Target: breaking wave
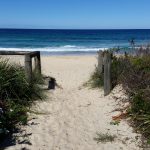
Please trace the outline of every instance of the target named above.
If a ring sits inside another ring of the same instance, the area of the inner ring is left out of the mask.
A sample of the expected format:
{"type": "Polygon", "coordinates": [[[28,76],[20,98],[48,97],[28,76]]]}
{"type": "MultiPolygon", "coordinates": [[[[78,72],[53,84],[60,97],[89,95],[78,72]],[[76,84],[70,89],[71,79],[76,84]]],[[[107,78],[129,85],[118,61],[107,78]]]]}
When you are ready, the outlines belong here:
{"type": "Polygon", "coordinates": [[[108,48],[89,47],[80,46],[70,45],[64,45],[66,46],[51,47],[37,47],[39,48],[33,47],[35,48],[30,47],[16,48],[6,48],[0,47],[0,50],[3,51],[36,51],[51,52],[95,52],[99,50],[104,50],[108,48]]]}

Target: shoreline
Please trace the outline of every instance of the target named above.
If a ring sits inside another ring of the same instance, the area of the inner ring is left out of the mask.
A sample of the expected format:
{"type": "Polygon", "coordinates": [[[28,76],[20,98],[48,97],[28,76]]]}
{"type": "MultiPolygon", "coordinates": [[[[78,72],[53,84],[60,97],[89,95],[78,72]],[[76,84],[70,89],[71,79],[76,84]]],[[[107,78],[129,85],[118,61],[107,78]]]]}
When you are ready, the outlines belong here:
{"type": "Polygon", "coordinates": [[[68,51],[58,52],[54,52],[40,51],[42,57],[43,56],[85,56],[83,55],[87,56],[88,55],[92,56],[97,54],[97,51],[90,51],[86,52],[82,51],[74,51],[66,52],[68,51]]]}

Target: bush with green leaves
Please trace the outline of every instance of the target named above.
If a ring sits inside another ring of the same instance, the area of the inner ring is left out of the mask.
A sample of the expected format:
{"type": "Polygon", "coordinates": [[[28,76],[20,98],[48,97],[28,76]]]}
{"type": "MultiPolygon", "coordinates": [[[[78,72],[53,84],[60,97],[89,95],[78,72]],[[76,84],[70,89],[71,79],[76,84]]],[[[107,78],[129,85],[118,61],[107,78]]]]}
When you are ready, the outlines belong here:
{"type": "Polygon", "coordinates": [[[96,67],[94,72],[93,72],[89,81],[88,80],[88,85],[89,83],[91,87],[94,88],[98,88],[102,87],[104,83],[103,74],[104,73],[100,74],[98,71],[98,68],[96,67]]]}
{"type": "Polygon", "coordinates": [[[149,138],[150,138],[150,49],[147,48],[145,49],[140,48],[135,50],[135,55],[126,55],[122,57],[113,57],[112,66],[111,65],[112,81],[113,87],[118,84],[122,84],[122,85],[130,99],[130,102],[131,106],[129,112],[129,113],[132,117],[135,123],[135,125],[143,134],[149,138]]]}
{"type": "Polygon", "coordinates": [[[132,56],[128,57],[128,63],[126,64],[126,68],[120,77],[120,84],[121,82],[123,86],[130,98],[131,107],[129,112],[133,118],[135,122],[135,126],[142,131],[143,134],[150,138],[150,55],[144,55],[140,56],[132,56]]]}
{"type": "Polygon", "coordinates": [[[43,76],[38,75],[35,73],[33,73],[32,83],[31,81],[30,84],[26,78],[24,68],[19,65],[14,64],[10,64],[8,60],[2,60],[1,58],[0,63],[0,140],[2,140],[7,133],[12,133],[17,126],[21,124],[26,124],[27,122],[27,113],[29,110],[34,100],[41,99],[44,97],[43,90],[41,89],[39,84],[43,84],[44,83],[42,77],[43,76]]]}
{"type": "MultiPolygon", "coordinates": [[[[111,81],[113,89],[116,85],[117,85],[119,81],[119,77],[121,73],[122,73],[125,68],[125,67],[124,63],[125,65],[126,61],[124,58],[125,57],[120,57],[112,56],[111,69],[111,81]]],[[[93,88],[102,87],[104,86],[104,71],[101,73],[100,74],[97,67],[95,67],[95,69],[89,81],[90,84],[93,88]]]]}
{"type": "MultiPolygon", "coordinates": [[[[142,133],[148,137],[150,140],[150,47],[144,47],[146,48],[135,49],[135,50],[134,54],[132,51],[132,55],[127,55],[127,54],[119,56],[114,56],[112,57],[111,70],[111,80],[113,89],[117,84],[122,84],[122,85],[130,99],[131,106],[129,112],[129,113],[132,117],[135,123],[135,126],[142,131],[142,133]]],[[[97,68],[91,78],[92,82],[97,87],[103,86],[104,78],[104,74],[99,74],[97,68]]]]}

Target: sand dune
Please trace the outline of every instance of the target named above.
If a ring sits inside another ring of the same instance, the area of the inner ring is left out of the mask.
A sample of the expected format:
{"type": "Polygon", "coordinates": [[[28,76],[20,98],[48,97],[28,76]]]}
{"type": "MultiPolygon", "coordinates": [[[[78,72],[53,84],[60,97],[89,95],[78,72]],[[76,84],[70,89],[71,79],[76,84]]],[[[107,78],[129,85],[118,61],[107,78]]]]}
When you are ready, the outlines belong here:
{"type": "MultiPolygon", "coordinates": [[[[30,114],[30,118],[35,117],[29,122],[28,126],[22,127],[25,129],[25,133],[29,135],[27,139],[30,143],[26,144],[19,144],[6,148],[9,150],[20,150],[21,148],[25,148],[31,150],[136,150],[140,149],[138,146],[137,134],[133,133],[133,129],[129,126],[125,120],[120,122],[119,126],[110,124],[112,117],[116,112],[112,112],[117,106],[117,102],[113,99],[114,93],[106,97],[103,96],[103,90],[97,89],[90,89],[86,87],[81,86],[89,79],[90,75],[94,69],[96,62],[97,64],[96,56],[53,56],[49,57],[44,55],[42,58],[42,70],[43,74],[52,76],[56,78],[58,84],[61,85],[64,89],[57,88],[53,91],[47,91],[48,97],[46,101],[42,102],[38,102],[32,109],[45,114],[34,115],[36,114],[30,114]],[[107,133],[111,134],[116,135],[116,139],[112,142],[102,143],[97,143],[94,139],[97,133],[107,133]]],[[[117,93],[118,88],[113,91],[119,95],[123,93],[117,93]]]]}

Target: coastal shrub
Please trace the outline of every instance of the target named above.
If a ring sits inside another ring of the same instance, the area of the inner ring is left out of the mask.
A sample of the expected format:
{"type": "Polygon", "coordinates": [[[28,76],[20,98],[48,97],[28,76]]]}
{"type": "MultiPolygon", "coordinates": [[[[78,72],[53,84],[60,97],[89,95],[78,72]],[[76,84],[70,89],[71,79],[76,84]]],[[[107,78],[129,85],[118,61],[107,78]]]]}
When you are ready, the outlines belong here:
{"type": "Polygon", "coordinates": [[[103,76],[105,75],[99,73],[97,67],[95,67],[95,70],[92,74],[90,79],[88,83],[90,84],[92,88],[98,88],[103,87],[104,81],[103,77],[104,78],[103,76]]]}
{"type": "Polygon", "coordinates": [[[111,81],[115,81],[114,85],[117,84],[122,84],[123,87],[128,95],[129,95],[130,101],[131,106],[128,112],[132,117],[133,120],[135,124],[136,129],[142,131],[143,135],[150,139],[150,48],[141,48],[139,49],[135,49],[134,55],[127,55],[123,57],[113,58],[113,60],[115,63],[114,65],[112,61],[113,68],[112,66],[112,73],[114,74],[115,78],[111,81]],[[120,69],[120,70],[117,74],[118,69],[120,69]]]}
{"type": "MultiPolygon", "coordinates": [[[[112,56],[111,69],[111,78],[112,88],[113,88],[118,84],[122,84],[125,86],[123,87],[128,87],[128,90],[131,89],[134,91],[133,88],[141,88],[138,86],[144,86],[145,82],[147,87],[147,83],[149,83],[149,77],[148,79],[150,68],[150,49],[146,48],[146,52],[140,48],[141,49],[136,50],[136,55],[132,56],[133,55],[127,55],[125,52],[125,55],[117,56],[112,56]],[[141,82],[135,80],[142,80],[143,77],[145,79],[141,82]],[[130,88],[127,86],[131,86],[130,88]],[[140,83],[137,85],[135,84],[140,83]],[[134,81],[129,81],[132,80],[134,81]],[[131,83],[133,84],[130,84],[131,83]]],[[[96,67],[94,72],[91,77],[90,81],[91,81],[93,87],[102,87],[104,82],[104,73],[100,74],[98,71],[97,67],[96,67]]],[[[126,89],[127,91],[127,88],[126,89]]]]}
{"type": "Polygon", "coordinates": [[[124,56],[120,56],[120,57],[113,56],[112,58],[111,69],[111,78],[112,88],[113,88],[118,84],[120,79],[120,75],[123,73],[126,68],[126,64],[127,62],[124,56]]]}
{"type": "MultiPolygon", "coordinates": [[[[113,89],[117,84],[118,84],[120,75],[123,71],[125,67],[125,65],[124,65],[126,62],[124,58],[125,57],[119,57],[119,58],[115,56],[112,56],[111,71],[111,81],[113,89]]],[[[104,72],[103,72],[100,74],[97,67],[95,67],[95,69],[92,75],[91,76],[90,81],[91,85],[93,88],[102,87],[104,86],[104,72]]]]}
{"type": "MultiPolygon", "coordinates": [[[[150,46],[142,48],[136,49],[135,48],[135,52],[131,54],[133,55],[128,55],[126,54],[118,57],[114,56],[112,57],[111,70],[111,74],[112,80],[111,78],[112,83],[112,87],[114,87],[118,84],[122,84],[123,87],[129,97],[131,106],[129,110],[128,111],[130,115],[133,118],[135,127],[139,130],[142,131],[143,135],[150,139],[150,46]]],[[[99,74],[97,68],[91,78],[92,81],[96,87],[103,86],[103,74],[101,75],[99,74]]]]}
{"type": "Polygon", "coordinates": [[[150,48],[149,46],[141,48],[135,49],[134,53],[131,55],[126,55],[117,57],[113,56],[112,61],[111,67],[112,83],[113,87],[117,84],[122,84],[123,87],[128,95],[129,95],[131,107],[130,108],[129,113],[132,117],[135,123],[136,128],[141,131],[144,135],[150,139],[150,48]]]}
{"type": "Polygon", "coordinates": [[[128,57],[128,63],[126,64],[126,68],[120,78],[120,82],[121,82],[123,86],[130,98],[131,106],[130,111],[131,117],[132,115],[135,122],[135,124],[142,132],[142,133],[150,138],[150,55],[145,53],[141,55],[132,56],[128,57]]]}
{"type": "Polygon", "coordinates": [[[40,86],[39,84],[43,84],[43,82],[42,77],[34,73],[33,74],[32,82],[30,83],[26,80],[24,68],[19,65],[14,64],[10,64],[8,60],[2,60],[1,58],[0,63],[0,140],[1,140],[8,134],[13,132],[18,125],[27,123],[27,112],[29,111],[30,107],[34,101],[34,100],[41,99],[44,97],[43,91],[40,86]]]}
{"type": "Polygon", "coordinates": [[[132,56],[128,58],[126,65],[126,66],[123,72],[120,76],[120,81],[122,84],[124,88],[127,92],[128,93],[132,96],[139,94],[143,97],[144,97],[144,100],[148,102],[148,101],[150,101],[145,99],[149,98],[149,94],[150,76],[150,56],[149,55],[140,57],[136,56],[132,57],[132,56]]]}

